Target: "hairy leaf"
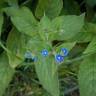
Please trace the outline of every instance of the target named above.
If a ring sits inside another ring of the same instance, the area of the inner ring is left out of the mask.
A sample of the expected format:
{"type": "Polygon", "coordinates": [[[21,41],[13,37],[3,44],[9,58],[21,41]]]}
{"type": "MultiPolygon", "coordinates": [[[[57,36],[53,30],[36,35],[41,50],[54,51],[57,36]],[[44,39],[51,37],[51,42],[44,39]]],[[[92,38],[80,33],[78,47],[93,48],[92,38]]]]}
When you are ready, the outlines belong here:
{"type": "Polygon", "coordinates": [[[76,41],[78,43],[90,42],[93,38],[94,36],[95,35],[89,32],[80,32],[78,33],[74,36],[74,37],[69,40],[70,41],[76,41]]]}
{"type": "Polygon", "coordinates": [[[48,41],[50,40],[49,36],[50,34],[53,30],[52,26],[51,21],[48,17],[44,15],[41,19],[39,23],[38,24],[38,31],[42,40],[45,41],[43,40],[48,41]]]}
{"type": "Polygon", "coordinates": [[[84,60],[80,66],[79,73],[79,82],[80,92],[80,96],[95,96],[96,94],[96,55],[92,55],[90,56],[84,60]]]}
{"type": "Polygon", "coordinates": [[[81,65],[80,64],[79,77],[79,81],[80,91],[81,95],[79,96],[91,96],[89,95],[94,96],[96,95],[96,90],[95,92],[96,86],[95,82],[96,84],[96,54],[95,56],[96,48],[96,38],[94,37],[90,44],[89,44],[87,48],[84,52],[85,54],[87,54],[85,53],[90,54],[90,56],[84,59],[81,65]],[[93,55],[90,53],[95,53],[93,55]]]}
{"type": "Polygon", "coordinates": [[[1,55],[0,56],[0,96],[2,96],[4,94],[5,90],[8,86],[8,85],[11,80],[14,73],[14,69],[13,69],[9,66],[8,59],[5,53],[1,55]]]}
{"type": "Polygon", "coordinates": [[[96,29],[95,26],[96,28],[95,24],[91,23],[86,23],[80,32],[75,35],[74,37],[70,39],[71,41],[82,42],[90,42],[94,37],[96,33],[96,29]]]}
{"type": "Polygon", "coordinates": [[[79,31],[80,33],[80,31],[84,24],[84,14],[79,16],[72,15],[62,16],[55,18],[52,22],[53,27],[54,25],[54,31],[50,36],[51,41],[52,39],[55,40],[53,39],[58,40],[66,40],[71,38],[77,34],[79,31]]]}
{"type": "Polygon", "coordinates": [[[87,23],[85,26],[85,30],[88,32],[92,33],[96,35],[96,24],[92,23],[87,23]]]}
{"type": "Polygon", "coordinates": [[[8,7],[10,8],[5,8],[4,10],[11,18],[12,22],[17,29],[21,32],[26,34],[30,36],[34,36],[34,33],[35,35],[37,31],[36,30],[37,22],[34,17],[32,13],[27,7],[18,8],[12,7],[8,7]]]}
{"type": "Polygon", "coordinates": [[[26,51],[26,47],[24,46],[26,46],[26,42],[25,35],[22,34],[21,36],[21,32],[20,34],[16,29],[13,29],[10,33],[7,40],[7,47],[9,51],[10,49],[11,53],[7,53],[9,58],[9,63],[11,66],[11,67],[15,68],[16,66],[24,61],[24,55],[26,51]]]}
{"type": "Polygon", "coordinates": [[[47,91],[48,92],[52,95],[49,96],[53,95],[51,96],[59,96],[59,85],[57,71],[57,65],[55,64],[54,57],[53,56],[47,57],[39,56],[38,59],[38,61],[35,65],[37,74],[40,81],[43,86],[47,91]]]}
{"type": "Polygon", "coordinates": [[[89,53],[95,53],[96,51],[96,37],[94,37],[91,42],[88,46],[86,50],[85,49],[84,54],[89,53]]]}
{"type": "Polygon", "coordinates": [[[44,14],[45,13],[48,17],[53,18],[59,15],[63,6],[63,0],[39,0],[38,3],[36,10],[36,12],[35,13],[38,18],[41,18],[44,14]],[[49,5],[50,3],[50,7],[49,5]]]}

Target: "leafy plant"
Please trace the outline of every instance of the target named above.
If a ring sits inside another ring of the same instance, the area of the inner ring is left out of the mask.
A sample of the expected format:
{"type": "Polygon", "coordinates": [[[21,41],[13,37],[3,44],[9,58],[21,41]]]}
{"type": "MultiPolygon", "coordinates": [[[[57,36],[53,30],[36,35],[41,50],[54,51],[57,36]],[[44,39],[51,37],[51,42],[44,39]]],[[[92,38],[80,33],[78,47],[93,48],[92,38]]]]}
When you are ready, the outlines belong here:
{"type": "MultiPolygon", "coordinates": [[[[42,85],[41,91],[42,89],[44,92],[44,94],[39,96],[62,96],[62,95],[66,96],[67,93],[69,95],[71,89],[72,93],[74,90],[73,85],[69,85],[73,88],[70,89],[66,87],[66,77],[70,78],[75,75],[77,77],[73,77],[76,81],[75,80],[76,85],[75,86],[79,90],[80,88],[80,96],[90,96],[90,95],[94,96],[96,95],[95,88],[96,90],[95,81],[96,83],[95,76],[95,50],[95,41],[96,43],[95,34],[96,29],[95,26],[96,26],[95,21],[96,17],[89,14],[89,12],[90,8],[95,15],[95,12],[93,8],[95,6],[95,0],[93,0],[94,2],[94,3],[89,0],[82,0],[82,2],[71,0],[36,0],[4,0],[0,1],[0,38],[1,36],[0,43],[0,48],[1,52],[0,57],[0,96],[8,96],[6,92],[9,84],[10,86],[10,82],[14,84],[12,81],[12,77],[13,78],[19,69],[20,73],[24,74],[24,79],[26,75],[22,72],[26,70],[26,68],[31,68],[31,74],[35,67],[34,77],[27,77],[26,80],[30,81],[32,85],[33,84],[31,80],[31,79],[36,82],[34,83],[40,82],[37,84],[42,85]],[[64,79],[64,87],[61,82],[62,78],[64,79]],[[82,7],[86,7],[86,12],[85,9],[82,13],[82,7]],[[33,7],[29,7],[32,2],[33,7]],[[66,88],[62,92],[62,87],[66,88]],[[23,67],[25,69],[22,71],[23,67]],[[63,68],[65,70],[60,70],[63,68]],[[78,64],[75,66],[73,65],[78,64]],[[77,87],[76,86],[79,86],[79,88],[77,87]],[[63,77],[61,75],[63,74],[63,77]],[[78,81],[79,84],[77,84],[78,81]],[[93,17],[91,18],[88,17],[93,17]],[[8,30],[7,28],[8,25],[8,30]],[[71,66],[72,68],[69,67],[71,66]]],[[[31,93],[29,95],[27,94],[26,96],[37,96],[31,93]]],[[[29,86],[28,89],[30,89],[29,86]]],[[[10,93],[9,96],[11,96],[10,93]]]]}

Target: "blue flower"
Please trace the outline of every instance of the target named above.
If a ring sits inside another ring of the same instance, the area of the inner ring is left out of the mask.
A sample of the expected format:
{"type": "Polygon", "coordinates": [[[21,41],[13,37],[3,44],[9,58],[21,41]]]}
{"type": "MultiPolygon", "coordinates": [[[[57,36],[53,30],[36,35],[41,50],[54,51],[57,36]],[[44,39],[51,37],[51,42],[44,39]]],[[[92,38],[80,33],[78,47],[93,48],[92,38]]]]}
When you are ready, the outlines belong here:
{"type": "Polygon", "coordinates": [[[64,56],[67,56],[69,52],[68,52],[67,48],[61,48],[61,52],[62,51],[64,56]]]}
{"type": "Polygon", "coordinates": [[[49,50],[45,49],[43,50],[42,50],[41,54],[44,56],[48,56],[48,51],[49,50]]]}
{"type": "Polygon", "coordinates": [[[57,63],[60,63],[64,61],[64,56],[60,55],[61,54],[56,54],[55,59],[57,63]]]}

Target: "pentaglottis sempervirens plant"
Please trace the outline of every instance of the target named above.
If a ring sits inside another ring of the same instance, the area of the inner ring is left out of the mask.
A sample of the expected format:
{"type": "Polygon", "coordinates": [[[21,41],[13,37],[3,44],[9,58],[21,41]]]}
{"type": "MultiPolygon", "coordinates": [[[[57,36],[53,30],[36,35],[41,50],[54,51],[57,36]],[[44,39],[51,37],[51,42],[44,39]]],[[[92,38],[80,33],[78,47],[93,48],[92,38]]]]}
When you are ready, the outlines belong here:
{"type": "MultiPolygon", "coordinates": [[[[95,66],[96,60],[95,55],[96,49],[96,39],[95,35],[96,29],[96,24],[95,10],[93,13],[93,9],[92,8],[96,5],[95,0],[91,0],[94,1],[88,0],[83,0],[79,1],[75,0],[69,1],[71,0],[4,0],[0,1],[0,38],[1,36],[0,43],[0,78],[0,96],[12,96],[10,91],[7,95],[6,90],[7,92],[6,88],[9,88],[10,83],[15,75],[18,67],[23,68],[23,66],[26,70],[26,66],[31,68],[35,67],[36,75],[38,79],[37,79],[40,85],[42,85],[42,90],[44,91],[43,95],[40,95],[40,94],[36,92],[37,95],[33,92],[29,93],[32,95],[25,94],[19,96],[21,96],[25,95],[25,96],[67,96],[72,96],[69,92],[73,92],[75,88],[73,87],[71,83],[71,89],[66,87],[66,77],[70,78],[74,78],[76,81],[76,85],[74,86],[79,86],[75,89],[80,91],[80,96],[91,96],[89,95],[95,96],[96,94],[96,77],[95,66]],[[86,13],[84,10],[82,13],[82,8],[86,3],[86,13]],[[70,72],[70,67],[69,69],[65,68],[69,66],[73,66],[70,72]],[[61,83],[62,79],[61,76],[63,73],[63,78],[64,84],[61,83]],[[89,10],[92,10],[92,12],[93,16],[89,14],[89,10]],[[64,88],[66,89],[62,89],[62,85],[64,88]],[[71,73],[73,77],[70,76],[71,73]],[[60,70],[63,69],[65,70],[60,70]],[[75,78],[74,76],[75,73],[75,78]]],[[[32,79],[34,79],[35,78],[27,77],[30,78],[28,82],[32,79]]],[[[13,96],[17,96],[14,93],[13,96]]],[[[79,94],[75,95],[79,96],[79,94]]],[[[34,85],[32,82],[31,83],[34,85]]]]}

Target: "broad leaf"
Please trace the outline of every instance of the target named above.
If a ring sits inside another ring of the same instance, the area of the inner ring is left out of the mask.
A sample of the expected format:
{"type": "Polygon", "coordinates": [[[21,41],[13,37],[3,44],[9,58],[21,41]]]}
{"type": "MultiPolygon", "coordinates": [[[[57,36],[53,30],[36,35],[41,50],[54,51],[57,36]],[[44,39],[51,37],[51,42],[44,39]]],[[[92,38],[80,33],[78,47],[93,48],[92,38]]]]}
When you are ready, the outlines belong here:
{"type": "Polygon", "coordinates": [[[80,31],[84,24],[84,14],[83,14],[79,16],[72,15],[62,16],[55,18],[52,22],[52,24],[54,28],[54,32],[51,34],[50,35],[50,39],[53,40],[66,40],[71,38],[77,34],[79,31],[80,33],[80,31]]]}
{"type": "Polygon", "coordinates": [[[4,15],[0,14],[0,37],[1,35],[3,23],[3,16],[4,15]]]}
{"type": "Polygon", "coordinates": [[[35,65],[37,74],[40,81],[43,86],[47,91],[48,92],[50,93],[50,96],[52,95],[53,96],[59,96],[60,95],[59,92],[59,85],[57,71],[57,66],[54,60],[54,57],[52,56],[44,57],[40,55],[39,54],[38,61],[35,65]]]}
{"type": "Polygon", "coordinates": [[[87,48],[84,52],[84,54],[90,54],[90,56],[84,59],[81,65],[80,64],[79,77],[79,81],[80,91],[81,95],[79,96],[91,96],[89,95],[94,96],[96,95],[96,89],[95,91],[96,87],[96,83],[95,85],[96,81],[96,54],[95,56],[96,48],[96,38],[94,37],[90,44],[89,44],[87,48]],[[95,53],[93,55],[90,53],[95,53]]]}
{"type": "Polygon", "coordinates": [[[81,43],[84,42],[82,43],[86,42],[90,42],[93,38],[94,36],[95,35],[90,32],[80,32],[78,33],[74,36],[74,37],[69,40],[70,41],[76,41],[77,43],[81,43]]]}
{"type": "Polygon", "coordinates": [[[39,0],[38,3],[36,10],[36,12],[35,13],[38,18],[41,18],[44,14],[45,13],[48,17],[53,18],[59,15],[63,6],[63,0],[39,0]],[[50,7],[49,5],[50,3],[50,7]]]}
{"type": "Polygon", "coordinates": [[[87,23],[85,26],[85,30],[88,32],[92,33],[96,35],[96,24],[92,23],[87,23]]]}
{"type": "Polygon", "coordinates": [[[90,54],[91,53],[95,53],[96,51],[96,37],[94,37],[91,42],[88,46],[86,50],[85,49],[84,54],[89,53],[90,54]]]}
{"type": "Polygon", "coordinates": [[[14,73],[14,69],[13,69],[9,66],[8,59],[5,53],[1,55],[0,56],[0,96],[1,96],[5,93],[5,89],[9,86],[8,85],[10,82],[14,73]]]}
{"type": "Polygon", "coordinates": [[[90,42],[94,37],[96,33],[96,25],[91,23],[86,23],[80,32],[76,34],[73,38],[69,39],[72,41],[81,42],[90,42]]]}
{"type": "Polygon", "coordinates": [[[96,55],[92,55],[90,56],[84,60],[80,66],[79,73],[79,77],[78,75],[79,79],[79,84],[80,92],[80,96],[95,96],[96,94],[96,55]]]}
{"type": "Polygon", "coordinates": [[[30,36],[34,36],[34,33],[35,35],[37,31],[36,30],[37,22],[34,17],[32,13],[27,7],[18,8],[12,7],[8,7],[10,8],[5,8],[4,10],[11,18],[12,22],[17,29],[21,32],[26,34],[30,36]]]}
{"type": "Polygon", "coordinates": [[[7,53],[9,58],[9,63],[11,66],[11,67],[15,68],[16,66],[24,61],[24,55],[26,51],[26,42],[25,35],[22,34],[21,36],[21,32],[20,34],[16,29],[13,29],[10,33],[7,40],[7,47],[9,51],[10,49],[11,53],[7,53]]]}

